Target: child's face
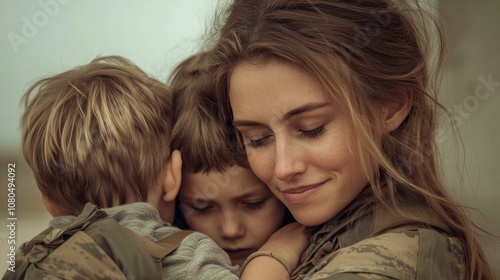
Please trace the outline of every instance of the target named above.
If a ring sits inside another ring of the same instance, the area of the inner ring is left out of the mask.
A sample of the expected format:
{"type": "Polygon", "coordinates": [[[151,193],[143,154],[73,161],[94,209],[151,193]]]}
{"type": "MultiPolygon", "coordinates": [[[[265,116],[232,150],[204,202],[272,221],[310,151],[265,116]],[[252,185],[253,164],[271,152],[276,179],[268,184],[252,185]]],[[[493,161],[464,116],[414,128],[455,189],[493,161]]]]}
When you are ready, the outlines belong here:
{"type": "Polygon", "coordinates": [[[285,211],[285,207],[271,192],[265,184],[256,177],[250,169],[233,166],[222,172],[214,171],[207,173],[200,172],[195,174],[186,172],[183,175],[183,180],[180,192],[180,202],[186,220],[191,229],[204,233],[210,237],[228,253],[233,263],[241,265],[250,254],[260,248],[270,236],[282,225],[285,211]]]}

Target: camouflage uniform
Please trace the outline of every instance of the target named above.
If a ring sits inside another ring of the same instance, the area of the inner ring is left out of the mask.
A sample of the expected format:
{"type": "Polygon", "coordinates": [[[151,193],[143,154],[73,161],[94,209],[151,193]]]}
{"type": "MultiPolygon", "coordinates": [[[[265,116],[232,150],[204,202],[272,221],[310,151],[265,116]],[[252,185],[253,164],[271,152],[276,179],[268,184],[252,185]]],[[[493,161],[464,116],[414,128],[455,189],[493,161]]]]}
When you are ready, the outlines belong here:
{"type": "MultiPolygon", "coordinates": [[[[461,245],[457,239],[443,234],[427,225],[418,224],[393,215],[388,210],[381,207],[374,207],[374,209],[354,220],[345,215],[343,219],[336,217],[315,230],[311,236],[311,243],[300,259],[299,266],[292,274],[291,279],[303,280],[336,279],[437,279],[464,279],[464,258],[461,245]]],[[[425,209],[416,209],[414,213],[425,213],[425,209]]],[[[436,220],[431,214],[426,214],[427,218],[436,220]]],[[[440,223],[431,220],[435,225],[440,223]]]]}
{"type": "MultiPolygon", "coordinates": [[[[163,222],[158,212],[154,207],[147,203],[138,202],[104,209],[98,212],[108,214],[103,216],[92,216],[99,219],[86,229],[86,234],[76,232],[70,242],[63,242],[57,250],[48,249],[36,242],[27,242],[20,250],[19,254],[28,243],[36,244],[28,249],[30,253],[26,255],[20,254],[16,255],[16,273],[6,272],[3,279],[60,279],[53,276],[65,279],[167,279],[171,280],[198,279],[219,279],[223,280],[238,279],[239,268],[232,265],[228,256],[214,241],[204,234],[194,232],[185,237],[173,253],[163,258],[164,250],[157,247],[155,242],[167,236],[178,233],[179,229],[163,222]],[[38,259],[44,259],[41,263],[30,267],[25,276],[18,273],[23,265],[27,265],[38,259]],[[92,237],[100,246],[104,246],[103,250],[88,238],[92,237]],[[41,276],[43,271],[50,271],[51,275],[41,276]],[[117,222],[111,223],[105,223],[110,217],[117,222]],[[130,230],[119,230],[122,226],[130,230]],[[142,236],[139,240],[135,234],[142,236]],[[156,261],[144,259],[149,257],[156,261]]],[[[74,216],[60,216],[53,219],[50,223],[51,228],[43,234],[44,238],[38,241],[43,242],[57,239],[59,230],[79,222],[78,217],[74,216]]],[[[90,222],[84,219],[83,223],[90,222]]],[[[34,240],[39,239],[37,235],[34,240]]]]}

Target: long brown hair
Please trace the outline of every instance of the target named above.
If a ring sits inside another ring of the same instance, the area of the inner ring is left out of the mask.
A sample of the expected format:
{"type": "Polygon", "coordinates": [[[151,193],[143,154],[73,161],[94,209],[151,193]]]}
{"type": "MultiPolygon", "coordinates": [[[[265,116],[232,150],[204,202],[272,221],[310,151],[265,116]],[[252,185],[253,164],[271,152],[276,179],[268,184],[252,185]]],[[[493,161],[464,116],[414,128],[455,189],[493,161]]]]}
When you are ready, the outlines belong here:
{"type": "Polygon", "coordinates": [[[448,193],[440,173],[435,137],[438,114],[451,115],[437,100],[439,69],[442,63],[444,44],[440,27],[425,8],[420,6],[418,1],[413,2],[381,0],[340,1],[322,0],[263,0],[237,1],[230,6],[214,41],[211,64],[215,67],[216,87],[219,101],[224,107],[227,118],[232,118],[227,89],[232,70],[239,62],[246,61],[259,63],[272,59],[286,60],[302,66],[320,81],[330,100],[350,118],[357,139],[352,148],[357,150],[365,172],[370,179],[371,195],[356,205],[370,205],[377,201],[392,209],[401,216],[435,228],[462,241],[466,264],[466,278],[471,279],[493,279],[493,272],[475,236],[475,226],[468,218],[462,206],[448,193]],[[413,106],[407,118],[399,128],[389,133],[384,129],[383,104],[402,98],[400,94],[402,90],[411,90],[413,94],[413,106]],[[423,205],[438,216],[439,224],[406,210],[413,205],[423,205]]]}

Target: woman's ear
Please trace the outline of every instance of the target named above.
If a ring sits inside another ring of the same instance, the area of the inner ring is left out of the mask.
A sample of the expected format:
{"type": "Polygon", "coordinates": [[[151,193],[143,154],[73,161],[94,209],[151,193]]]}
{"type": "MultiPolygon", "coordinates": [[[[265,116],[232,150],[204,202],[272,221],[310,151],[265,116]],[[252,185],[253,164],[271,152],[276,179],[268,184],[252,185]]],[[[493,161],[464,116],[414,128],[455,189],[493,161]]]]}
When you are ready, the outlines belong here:
{"type": "Polygon", "coordinates": [[[397,129],[402,123],[406,118],[410,112],[413,104],[413,90],[408,88],[404,88],[399,91],[398,99],[394,101],[387,102],[384,108],[385,126],[387,132],[391,132],[397,129]]]}
{"type": "Polygon", "coordinates": [[[179,150],[174,150],[171,154],[164,166],[166,174],[165,175],[162,182],[162,198],[164,202],[171,202],[175,201],[179,191],[182,179],[182,159],[181,154],[179,150]]]}

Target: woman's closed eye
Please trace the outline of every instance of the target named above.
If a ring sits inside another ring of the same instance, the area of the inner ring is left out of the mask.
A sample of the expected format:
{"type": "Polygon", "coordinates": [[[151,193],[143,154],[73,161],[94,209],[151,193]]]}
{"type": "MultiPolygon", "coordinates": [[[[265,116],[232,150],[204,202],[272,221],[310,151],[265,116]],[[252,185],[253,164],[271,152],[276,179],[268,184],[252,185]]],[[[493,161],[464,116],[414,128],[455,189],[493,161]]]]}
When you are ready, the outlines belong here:
{"type": "Polygon", "coordinates": [[[320,127],[310,130],[301,130],[301,135],[307,138],[315,138],[319,136],[325,132],[325,127],[326,126],[322,125],[320,127]]]}
{"type": "Polygon", "coordinates": [[[272,136],[273,135],[268,135],[261,138],[254,140],[249,140],[247,143],[247,145],[251,148],[257,148],[266,144],[266,143],[272,136]]]}
{"type": "MultiPolygon", "coordinates": [[[[326,131],[325,126],[326,125],[322,125],[312,130],[298,130],[300,131],[300,135],[306,138],[310,138],[310,139],[318,137],[323,134],[326,131]]],[[[254,140],[248,140],[247,145],[251,148],[256,148],[260,147],[264,145],[270,140],[273,135],[268,135],[261,138],[254,140]]]]}

